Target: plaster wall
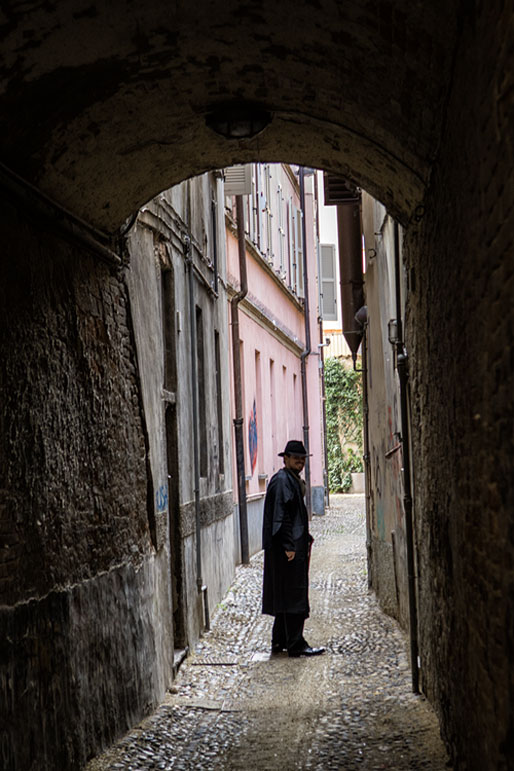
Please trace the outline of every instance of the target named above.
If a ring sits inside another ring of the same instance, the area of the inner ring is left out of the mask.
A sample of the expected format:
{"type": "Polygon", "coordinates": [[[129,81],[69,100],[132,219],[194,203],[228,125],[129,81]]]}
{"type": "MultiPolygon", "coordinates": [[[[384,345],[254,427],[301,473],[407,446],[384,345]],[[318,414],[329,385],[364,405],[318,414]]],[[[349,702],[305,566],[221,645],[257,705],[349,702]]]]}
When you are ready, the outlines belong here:
{"type": "MultiPolygon", "coordinates": [[[[403,511],[403,488],[399,382],[396,370],[395,351],[388,339],[388,321],[397,317],[394,259],[394,223],[382,206],[367,194],[363,192],[363,223],[366,258],[365,293],[368,312],[367,343],[367,373],[369,420],[369,525],[371,536],[371,554],[369,567],[372,586],[383,609],[398,619],[404,628],[408,629],[408,602],[406,578],[405,527],[403,511]]],[[[400,284],[405,288],[403,269],[400,284]]]]}
{"type": "MultiPolygon", "coordinates": [[[[285,278],[277,276],[278,263],[277,248],[271,266],[256,249],[247,244],[248,295],[240,305],[240,338],[242,342],[242,367],[245,432],[245,469],[247,480],[247,493],[253,503],[249,510],[258,519],[249,525],[250,530],[259,530],[262,516],[263,497],[268,479],[284,464],[278,456],[289,438],[303,439],[303,412],[300,356],[305,348],[306,335],[304,306],[286,286],[290,278],[288,264],[285,278]],[[249,445],[249,427],[254,418],[254,402],[258,442],[257,453],[253,470],[249,445]]],[[[307,258],[309,269],[309,290],[311,353],[307,358],[306,373],[308,394],[311,485],[313,489],[313,511],[318,514],[324,514],[322,422],[322,407],[320,394],[317,262],[313,177],[306,176],[305,210],[307,258]]],[[[291,198],[296,209],[300,205],[298,187],[284,167],[278,166],[272,172],[280,180],[285,201],[291,198]]],[[[233,227],[227,228],[227,260],[232,281],[238,282],[239,270],[238,247],[233,227]]],[[[285,239],[285,254],[289,255],[289,241],[285,239]]],[[[272,208],[274,219],[278,221],[277,211],[272,208]]],[[[260,535],[254,542],[260,549],[260,535]]],[[[235,478],[233,485],[235,490],[238,482],[235,478]]]]}
{"type": "Polygon", "coordinates": [[[205,624],[203,599],[198,590],[196,543],[197,533],[194,490],[192,380],[191,345],[195,353],[198,381],[201,562],[201,583],[207,586],[209,613],[230,586],[234,572],[231,493],[225,482],[231,480],[228,423],[229,417],[228,404],[223,398],[228,385],[226,302],[224,286],[225,252],[221,228],[223,207],[219,207],[220,182],[212,175],[204,175],[162,193],[144,207],[130,235],[131,268],[129,281],[149,443],[157,522],[162,522],[162,542],[172,562],[166,586],[184,617],[185,637],[181,644],[195,644],[205,624]],[[190,315],[190,269],[193,273],[193,302],[198,343],[193,339],[190,315]],[[165,412],[170,409],[176,413],[176,434],[169,436],[165,412]],[[171,356],[174,375],[167,383],[164,361],[171,356]],[[217,374],[215,349],[215,331],[218,335],[220,366],[217,374]],[[164,308],[164,288],[171,294],[164,308]],[[202,350],[203,368],[201,372],[198,345],[202,350]],[[218,414],[218,381],[222,410],[218,414]],[[186,243],[193,261],[188,266],[186,243]],[[217,297],[215,288],[216,268],[218,276],[217,297]]]}

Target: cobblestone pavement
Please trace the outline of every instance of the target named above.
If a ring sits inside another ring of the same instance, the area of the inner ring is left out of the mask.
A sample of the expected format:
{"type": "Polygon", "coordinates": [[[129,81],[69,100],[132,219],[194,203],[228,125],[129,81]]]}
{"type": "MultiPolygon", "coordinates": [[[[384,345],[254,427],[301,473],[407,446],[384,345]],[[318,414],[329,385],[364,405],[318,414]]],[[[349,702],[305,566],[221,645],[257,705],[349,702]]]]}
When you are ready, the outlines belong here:
{"type": "Polygon", "coordinates": [[[259,614],[263,555],[256,555],[249,566],[239,566],[235,582],[213,616],[210,630],[183,664],[164,704],[109,751],[88,764],[87,771],[151,769],[197,770],[254,769],[378,770],[409,771],[416,769],[439,771],[449,768],[435,715],[425,698],[412,695],[406,641],[395,622],[383,614],[367,589],[364,496],[333,496],[329,514],[312,520],[311,530],[315,538],[311,568],[311,616],[306,623],[305,635],[310,644],[327,646],[327,654],[312,659],[290,659],[284,654],[269,656],[272,619],[259,614]]]}

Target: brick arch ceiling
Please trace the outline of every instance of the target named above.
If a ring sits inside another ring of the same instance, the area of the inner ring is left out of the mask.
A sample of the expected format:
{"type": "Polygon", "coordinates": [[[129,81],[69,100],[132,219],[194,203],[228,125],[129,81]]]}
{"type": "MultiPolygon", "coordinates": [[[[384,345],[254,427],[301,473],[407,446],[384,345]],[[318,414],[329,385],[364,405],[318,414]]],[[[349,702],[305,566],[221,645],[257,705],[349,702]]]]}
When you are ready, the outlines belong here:
{"type": "Polygon", "coordinates": [[[406,0],[363,2],[344,0],[257,0],[214,2],[210,0],[136,0],[40,2],[4,3],[0,15],[0,161],[60,203],[101,229],[113,232],[128,215],[162,189],[204,170],[252,160],[292,162],[329,169],[352,177],[388,206],[404,222],[422,200],[444,122],[444,108],[450,86],[452,59],[459,24],[453,0],[406,0]],[[260,101],[272,110],[273,122],[259,137],[244,141],[224,141],[205,126],[205,116],[212,105],[232,98],[260,101]]]}

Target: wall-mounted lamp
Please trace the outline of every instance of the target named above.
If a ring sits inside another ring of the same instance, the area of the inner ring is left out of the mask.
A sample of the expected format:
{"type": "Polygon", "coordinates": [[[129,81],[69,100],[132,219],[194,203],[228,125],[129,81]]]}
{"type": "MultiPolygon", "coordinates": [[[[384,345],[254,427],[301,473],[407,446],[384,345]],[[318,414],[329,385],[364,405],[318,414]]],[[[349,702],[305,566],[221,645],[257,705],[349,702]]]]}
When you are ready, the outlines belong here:
{"type": "Polygon", "coordinates": [[[394,345],[400,342],[398,331],[398,323],[396,319],[391,319],[388,323],[388,339],[391,344],[394,345]]]}
{"type": "Polygon", "coordinates": [[[249,102],[231,102],[215,105],[206,117],[206,125],[216,133],[227,139],[235,139],[239,140],[252,138],[260,133],[271,123],[272,117],[271,112],[260,105],[249,102]]]}

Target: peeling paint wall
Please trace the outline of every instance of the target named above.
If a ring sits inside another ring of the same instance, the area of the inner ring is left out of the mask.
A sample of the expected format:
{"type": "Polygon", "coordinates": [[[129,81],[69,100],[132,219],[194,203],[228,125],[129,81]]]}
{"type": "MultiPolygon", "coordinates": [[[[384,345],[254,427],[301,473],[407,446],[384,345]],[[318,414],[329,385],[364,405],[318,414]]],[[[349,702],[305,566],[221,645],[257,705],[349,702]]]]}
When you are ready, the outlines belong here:
{"type": "Polygon", "coordinates": [[[203,596],[198,592],[196,562],[196,515],[194,485],[192,389],[197,386],[199,434],[201,552],[202,582],[206,587],[210,614],[225,593],[233,577],[234,567],[229,409],[228,327],[226,314],[224,220],[221,179],[209,173],[162,193],[143,207],[129,237],[131,268],[128,278],[150,451],[150,464],[155,491],[162,491],[162,511],[155,511],[156,523],[162,522],[162,544],[169,550],[170,580],[177,639],[174,646],[182,649],[195,643],[205,626],[203,596]],[[192,336],[189,296],[189,269],[193,270],[193,300],[197,338],[192,336]],[[191,347],[198,363],[198,383],[192,383],[191,347]],[[190,245],[193,263],[190,269],[186,259],[186,242],[190,245]],[[216,344],[219,356],[219,374],[216,365],[216,344]],[[216,270],[218,283],[215,293],[216,270]]]}

